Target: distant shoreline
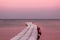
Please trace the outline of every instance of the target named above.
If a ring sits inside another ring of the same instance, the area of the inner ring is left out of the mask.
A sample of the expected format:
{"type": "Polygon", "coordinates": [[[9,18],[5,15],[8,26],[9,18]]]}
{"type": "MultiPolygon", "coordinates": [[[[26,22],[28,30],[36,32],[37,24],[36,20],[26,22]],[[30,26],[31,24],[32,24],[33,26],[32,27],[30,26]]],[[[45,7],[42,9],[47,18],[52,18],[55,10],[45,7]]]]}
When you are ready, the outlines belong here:
{"type": "Polygon", "coordinates": [[[60,20],[60,19],[0,19],[1,20],[60,20]]]}

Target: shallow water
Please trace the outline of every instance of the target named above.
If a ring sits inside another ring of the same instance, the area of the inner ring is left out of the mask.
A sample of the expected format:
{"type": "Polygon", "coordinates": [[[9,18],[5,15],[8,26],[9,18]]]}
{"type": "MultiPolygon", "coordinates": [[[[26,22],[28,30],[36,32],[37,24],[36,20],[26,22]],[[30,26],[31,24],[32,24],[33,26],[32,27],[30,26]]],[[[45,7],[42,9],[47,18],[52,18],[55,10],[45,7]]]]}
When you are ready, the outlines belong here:
{"type": "Polygon", "coordinates": [[[41,36],[41,40],[60,40],[60,20],[24,20],[20,19],[22,20],[0,20],[0,40],[8,40],[13,37],[18,33],[22,31],[23,30],[25,26],[24,27],[24,22],[30,21],[38,25],[41,29],[42,35],[41,36]]]}

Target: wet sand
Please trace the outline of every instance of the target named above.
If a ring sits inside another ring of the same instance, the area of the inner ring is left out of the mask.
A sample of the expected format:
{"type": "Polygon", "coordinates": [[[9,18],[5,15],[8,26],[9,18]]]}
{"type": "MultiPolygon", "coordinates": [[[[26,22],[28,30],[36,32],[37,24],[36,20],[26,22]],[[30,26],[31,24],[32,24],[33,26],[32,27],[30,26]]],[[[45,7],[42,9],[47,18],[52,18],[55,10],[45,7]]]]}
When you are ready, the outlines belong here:
{"type": "Polygon", "coordinates": [[[40,27],[41,27],[41,33],[42,31],[41,39],[39,40],[60,40],[60,20],[0,20],[0,40],[8,40],[13,37],[20,32],[25,28],[24,23],[26,21],[31,21],[36,24],[40,27]]]}

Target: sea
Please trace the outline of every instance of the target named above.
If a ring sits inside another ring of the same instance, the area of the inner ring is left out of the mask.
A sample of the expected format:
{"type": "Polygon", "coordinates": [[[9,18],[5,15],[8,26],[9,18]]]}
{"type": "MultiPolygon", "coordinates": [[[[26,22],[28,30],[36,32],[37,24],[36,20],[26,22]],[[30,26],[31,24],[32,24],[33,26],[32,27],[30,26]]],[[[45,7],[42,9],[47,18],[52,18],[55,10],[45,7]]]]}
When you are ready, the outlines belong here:
{"type": "Polygon", "coordinates": [[[25,28],[24,26],[25,24],[23,23],[27,22],[31,22],[37,25],[41,28],[41,32],[42,34],[40,40],[60,40],[60,19],[0,19],[0,40],[8,40],[13,37],[20,32],[25,28]]]}

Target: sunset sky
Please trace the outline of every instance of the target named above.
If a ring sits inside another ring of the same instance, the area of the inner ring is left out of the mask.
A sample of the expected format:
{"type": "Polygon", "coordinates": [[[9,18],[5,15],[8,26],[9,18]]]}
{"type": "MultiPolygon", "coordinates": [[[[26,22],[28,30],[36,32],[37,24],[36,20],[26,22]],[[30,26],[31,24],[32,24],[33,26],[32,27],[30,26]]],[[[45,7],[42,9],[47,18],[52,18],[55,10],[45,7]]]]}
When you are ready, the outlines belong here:
{"type": "Polygon", "coordinates": [[[0,19],[60,19],[60,0],[0,0],[0,19]]]}

